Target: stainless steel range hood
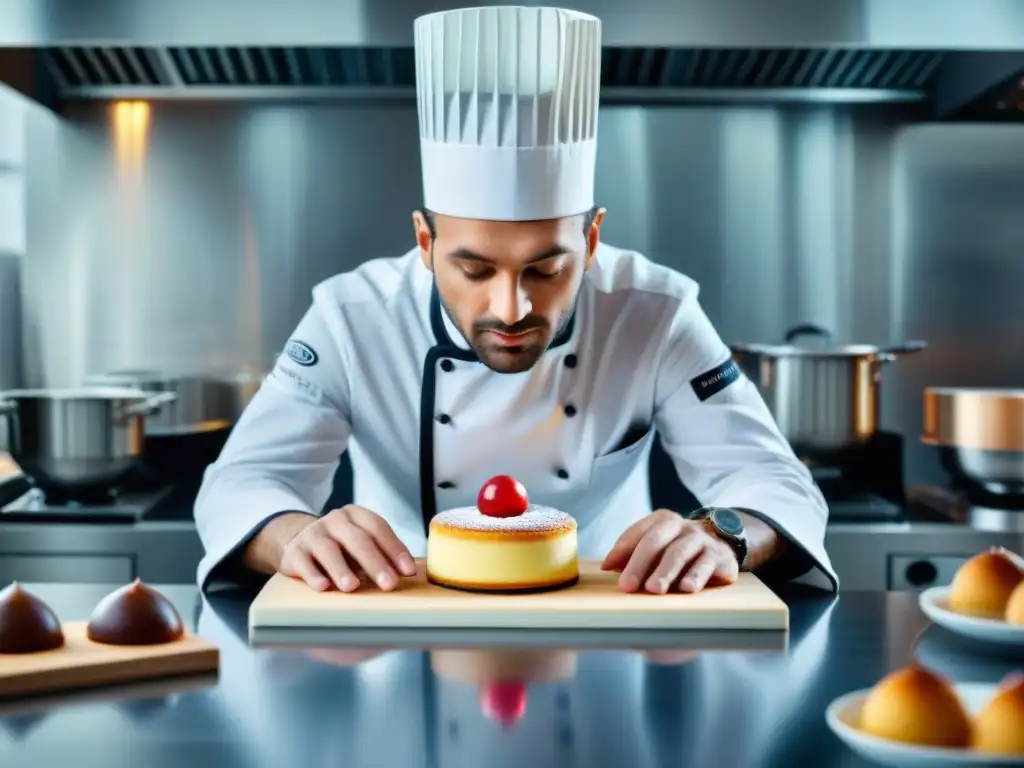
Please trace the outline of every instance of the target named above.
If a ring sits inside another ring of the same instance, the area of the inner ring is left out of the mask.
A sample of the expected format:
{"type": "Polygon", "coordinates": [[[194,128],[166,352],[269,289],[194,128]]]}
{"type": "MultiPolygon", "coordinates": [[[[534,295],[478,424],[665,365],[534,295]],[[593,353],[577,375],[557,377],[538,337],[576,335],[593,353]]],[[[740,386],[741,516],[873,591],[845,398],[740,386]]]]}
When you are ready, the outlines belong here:
{"type": "MultiPolygon", "coordinates": [[[[649,101],[682,99],[880,101],[930,100],[946,91],[945,80],[952,77],[961,89],[973,79],[955,75],[962,61],[982,55],[981,70],[990,69],[978,93],[1024,67],[1024,3],[1015,0],[635,0],[578,0],[567,5],[603,18],[603,99],[649,101]]],[[[467,4],[413,0],[72,0],[3,0],[0,4],[0,47],[28,49],[55,83],[58,98],[338,98],[350,95],[410,98],[414,84],[412,22],[420,13],[467,4]]]]}
{"type": "MultiPolygon", "coordinates": [[[[405,96],[411,94],[415,84],[413,53],[410,48],[250,47],[178,47],[160,48],[75,46],[43,49],[43,60],[57,79],[62,95],[95,98],[133,96],[234,96],[280,94],[304,95],[349,93],[405,96]]],[[[623,97],[628,92],[655,98],[660,90],[670,95],[681,89],[763,89],[805,91],[808,96],[834,90],[833,99],[915,99],[929,85],[943,54],[929,51],[882,51],[847,49],[816,50],[810,49],[678,49],[629,47],[604,49],[602,66],[604,87],[623,97]]]]}

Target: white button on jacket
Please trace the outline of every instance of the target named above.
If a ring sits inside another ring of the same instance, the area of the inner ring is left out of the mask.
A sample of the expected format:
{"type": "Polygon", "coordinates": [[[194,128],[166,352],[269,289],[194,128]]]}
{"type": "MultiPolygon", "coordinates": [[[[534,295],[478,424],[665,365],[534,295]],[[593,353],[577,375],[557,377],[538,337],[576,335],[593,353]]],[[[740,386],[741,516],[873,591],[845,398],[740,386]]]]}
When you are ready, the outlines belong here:
{"type": "Polygon", "coordinates": [[[754,385],[731,363],[730,352],[700,307],[695,282],[638,254],[602,244],[584,282],[572,322],[531,370],[517,374],[495,374],[479,361],[437,301],[432,278],[415,249],[398,258],[373,260],[315,286],[311,305],[264,383],[238,421],[219,459],[207,469],[194,514],[205,552],[197,575],[203,590],[215,580],[233,580],[232,557],[270,518],[290,510],[318,514],[328,499],[340,457],[347,449],[354,469],[354,501],[384,517],[415,557],[425,555],[426,523],[438,510],[475,503],[479,487],[494,474],[511,474],[523,482],[533,502],[561,508],[578,519],[581,556],[602,560],[626,527],[651,512],[646,465],[656,431],[684,483],[703,504],[749,509],[784,534],[807,561],[793,578],[833,591],[839,584],[824,547],[828,507],[806,468],[790,450],[754,385]]]}

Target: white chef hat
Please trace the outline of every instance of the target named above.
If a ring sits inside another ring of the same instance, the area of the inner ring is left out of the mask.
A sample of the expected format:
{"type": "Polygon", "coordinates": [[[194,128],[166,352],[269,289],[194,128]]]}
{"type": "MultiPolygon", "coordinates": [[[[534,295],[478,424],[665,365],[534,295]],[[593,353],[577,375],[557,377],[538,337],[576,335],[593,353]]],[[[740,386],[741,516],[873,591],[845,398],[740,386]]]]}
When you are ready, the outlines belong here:
{"type": "Polygon", "coordinates": [[[594,204],[594,181],[601,56],[600,21],[592,16],[569,10],[541,7],[483,7],[431,13],[415,20],[416,75],[425,207],[440,214],[464,218],[517,221],[558,218],[587,212],[594,204]]]}

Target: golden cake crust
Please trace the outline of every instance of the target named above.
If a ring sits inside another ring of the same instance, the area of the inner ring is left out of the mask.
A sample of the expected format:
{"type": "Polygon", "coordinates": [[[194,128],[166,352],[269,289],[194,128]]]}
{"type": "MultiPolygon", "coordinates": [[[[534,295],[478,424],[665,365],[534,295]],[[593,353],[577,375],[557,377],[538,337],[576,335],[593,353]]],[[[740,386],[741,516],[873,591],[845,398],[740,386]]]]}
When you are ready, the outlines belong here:
{"type": "Polygon", "coordinates": [[[545,581],[537,580],[531,581],[527,580],[517,581],[513,586],[506,583],[479,581],[470,582],[438,576],[428,570],[427,577],[430,582],[443,586],[450,587],[466,591],[490,593],[494,592],[515,593],[526,593],[552,590],[575,585],[579,580],[579,573],[568,579],[563,578],[545,581]]]}

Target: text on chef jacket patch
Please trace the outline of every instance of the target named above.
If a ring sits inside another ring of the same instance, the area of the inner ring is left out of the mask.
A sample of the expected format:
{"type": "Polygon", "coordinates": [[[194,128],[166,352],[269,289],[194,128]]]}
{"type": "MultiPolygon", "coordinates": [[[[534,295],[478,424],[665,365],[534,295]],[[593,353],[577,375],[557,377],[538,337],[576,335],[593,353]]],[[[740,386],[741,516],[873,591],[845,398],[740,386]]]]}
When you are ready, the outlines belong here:
{"type": "Polygon", "coordinates": [[[702,402],[721,391],[740,378],[741,372],[734,360],[729,359],[714,368],[691,379],[690,383],[697,397],[702,402]]]}

